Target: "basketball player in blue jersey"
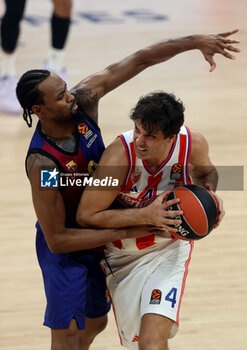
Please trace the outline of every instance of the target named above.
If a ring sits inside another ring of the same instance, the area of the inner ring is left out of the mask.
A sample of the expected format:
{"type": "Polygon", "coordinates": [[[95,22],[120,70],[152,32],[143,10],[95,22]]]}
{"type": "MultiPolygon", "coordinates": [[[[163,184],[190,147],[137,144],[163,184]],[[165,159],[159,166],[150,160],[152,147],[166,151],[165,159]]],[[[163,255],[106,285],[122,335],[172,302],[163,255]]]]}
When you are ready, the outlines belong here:
{"type": "MultiPolygon", "coordinates": [[[[162,204],[166,199],[170,189],[179,184],[190,184],[192,179],[194,183],[215,191],[217,186],[218,174],[209,157],[207,141],[201,134],[184,126],[184,108],[182,102],[176,99],[174,95],[160,91],[149,94],[141,98],[131,113],[131,118],[135,124],[134,129],[123,133],[104,151],[93,177],[100,179],[108,177],[113,174],[120,184],[116,187],[96,187],[86,188],[79,204],[77,218],[79,224],[99,228],[103,227],[116,228],[138,225],[154,225],[167,228],[167,224],[162,216],[162,204]],[[115,201],[117,199],[117,209],[108,209],[115,201]]],[[[106,278],[117,322],[121,344],[129,349],[151,350],[168,349],[167,340],[175,335],[179,325],[179,312],[193,246],[193,242],[177,239],[168,230],[166,237],[153,234],[144,237],[125,240],[119,240],[106,244],[105,249],[106,260],[102,261],[106,272],[106,278]]],[[[219,212],[218,226],[224,214],[221,198],[217,197],[219,212]]]]}
{"type": "MultiPolygon", "coordinates": [[[[104,146],[97,123],[98,117],[98,104],[101,97],[136,75],[149,66],[163,62],[184,51],[195,49],[199,49],[211,66],[211,70],[215,69],[214,54],[219,53],[230,59],[234,58],[228,51],[239,52],[232,44],[238,42],[227,38],[238,31],[234,31],[217,35],[194,35],[176,40],[164,41],[141,50],[108,67],[102,71],[84,79],[69,92],[65,82],[56,75],[46,70],[32,70],[25,73],[19,80],[16,90],[18,99],[24,111],[23,116],[29,127],[32,125],[32,113],[36,114],[39,120],[28,150],[26,161],[26,167],[31,186],[34,207],[38,218],[36,243],[39,262],[43,274],[47,303],[44,324],[51,328],[52,350],[56,349],[87,350],[94,338],[106,325],[109,306],[105,298],[105,282],[98,262],[102,254],[91,250],[112,241],[133,238],[151,234],[151,228],[96,229],[80,228],[76,223],[75,217],[82,190],[71,185],[48,189],[41,189],[41,170],[50,169],[50,178],[54,178],[60,170],[68,176],[74,172],[83,173],[88,172],[100,159],[104,146]]],[[[165,210],[171,203],[156,203],[161,210],[155,215],[158,224],[161,219],[166,226],[171,223],[170,217],[175,214],[165,210]]]]}

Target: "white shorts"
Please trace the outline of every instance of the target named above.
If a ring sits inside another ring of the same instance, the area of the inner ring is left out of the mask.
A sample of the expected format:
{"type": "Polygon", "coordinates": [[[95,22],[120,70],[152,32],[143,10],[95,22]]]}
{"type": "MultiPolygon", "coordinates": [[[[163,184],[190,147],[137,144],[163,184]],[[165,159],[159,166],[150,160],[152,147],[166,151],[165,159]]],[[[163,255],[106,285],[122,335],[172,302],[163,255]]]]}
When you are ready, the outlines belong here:
{"type": "Polygon", "coordinates": [[[138,341],[141,318],[144,314],[149,313],[159,314],[175,321],[169,337],[173,337],[177,332],[179,321],[179,310],[183,293],[193,246],[192,242],[180,240],[174,240],[167,246],[159,245],[159,249],[148,249],[135,253],[131,253],[118,251],[114,252],[106,252],[106,260],[101,261],[106,273],[106,279],[111,299],[119,333],[121,344],[129,349],[138,349],[138,341]]]}

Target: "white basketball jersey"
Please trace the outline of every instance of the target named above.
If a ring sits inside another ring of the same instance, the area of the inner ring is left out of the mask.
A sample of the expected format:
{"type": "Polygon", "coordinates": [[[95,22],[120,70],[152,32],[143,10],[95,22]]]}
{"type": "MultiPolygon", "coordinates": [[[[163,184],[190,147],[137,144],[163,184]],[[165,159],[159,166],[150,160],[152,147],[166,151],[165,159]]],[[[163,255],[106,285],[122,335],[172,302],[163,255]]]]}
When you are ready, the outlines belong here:
{"type": "MultiPolygon", "coordinates": [[[[190,131],[187,127],[182,126],[179,133],[176,137],[171,148],[169,155],[155,171],[151,171],[145,161],[136,157],[133,139],[133,130],[125,132],[119,136],[122,141],[125,148],[128,160],[128,168],[122,189],[117,198],[122,205],[129,208],[141,208],[146,206],[152,202],[157,196],[167,190],[172,188],[177,185],[190,184],[191,182],[188,172],[188,168],[191,146],[191,138],[190,131]]],[[[172,238],[170,235],[166,238],[155,235],[151,235],[141,238],[115,241],[107,245],[106,250],[116,250],[138,251],[155,245],[160,242],[164,243],[164,239],[168,240],[168,244],[172,238]]]]}

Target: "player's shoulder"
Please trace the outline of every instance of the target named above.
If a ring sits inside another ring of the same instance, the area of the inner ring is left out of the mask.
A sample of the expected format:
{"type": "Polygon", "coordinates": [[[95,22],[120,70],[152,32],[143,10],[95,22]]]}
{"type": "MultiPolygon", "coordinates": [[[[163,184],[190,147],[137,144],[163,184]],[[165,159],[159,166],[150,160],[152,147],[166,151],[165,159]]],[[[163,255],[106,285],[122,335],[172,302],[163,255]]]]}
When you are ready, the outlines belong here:
{"type": "Polygon", "coordinates": [[[28,154],[28,155],[26,159],[26,164],[27,174],[30,179],[31,177],[31,175],[42,169],[52,169],[56,167],[56,165],[54,161],[48,157],[40,153],[36,152],[28,154]]]}
{"type": "Polygon", "coordinates": [[[124,166],[128,165],[128,162],[126,152],[123,144],[120,138],[118,136],[105,150],[101,158],[100,164],[101,163],[102,164],[120,166],[124,166]]]}
{"type": "Polygon", "coordinates": [[[190,129],[192,144],[201,146],[200,145],[205,143],[206,141],[207,143],[206,138],[203,134],[203,133],[198,130],[194,129],[190,129]]]}
{"type": "Polygon", "coordinates": [[[205,137],[200,131],[192,129],[191,132],[191,156],[190,158],[192,162],[194,158],[198,159],[197,158],[208,152],[208,143],[205,137]]]}

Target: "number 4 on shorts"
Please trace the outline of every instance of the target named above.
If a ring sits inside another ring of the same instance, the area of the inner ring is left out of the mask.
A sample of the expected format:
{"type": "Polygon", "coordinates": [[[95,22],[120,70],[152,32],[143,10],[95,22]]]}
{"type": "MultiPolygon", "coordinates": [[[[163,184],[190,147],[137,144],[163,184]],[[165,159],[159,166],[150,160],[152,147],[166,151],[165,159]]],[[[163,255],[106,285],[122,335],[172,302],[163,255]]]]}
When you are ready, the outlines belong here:
{"type": "Polygon", "coordinates": [[[171,307],[174,308],[175,304],[176,304],[177,288],[172,288],[166,296],[165,299],[166,300],[172,303],[171,307]]]}

